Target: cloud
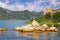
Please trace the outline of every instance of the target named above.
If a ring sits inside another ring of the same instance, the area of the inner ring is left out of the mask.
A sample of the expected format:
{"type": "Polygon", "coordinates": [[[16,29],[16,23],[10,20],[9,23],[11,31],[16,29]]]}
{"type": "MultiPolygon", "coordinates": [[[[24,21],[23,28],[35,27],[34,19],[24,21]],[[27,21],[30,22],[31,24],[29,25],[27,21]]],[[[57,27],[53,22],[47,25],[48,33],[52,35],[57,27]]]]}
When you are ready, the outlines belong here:
{"type": "Polygon", "coordinates": [[[15,5],[16,9],[16,10],[21,11],[25,10],[26,9],[24,5],[16,3],[15,5]]]}
{"type": "Polygon", "coordinates": [[[11,10],[16,11],[21,11],[26,10],[33,11],[37,11],[38,12],[43,10],[44,8],[44,7],[49,6],[53,7],[51,6],[57,7],[60,3],[60,2],[57,2],[57,0],[34,0],[34,2],[31,2],[25,1],[22,5],[21,1],[17,0],[12,0],[15,2],[13,3],[12,1],[12,4],[10,0],[6,0],[2,2],[0,0],[0,7],[11,10]],[[18,3],[18,1],[19,1],[19,2],[18,3]]]}
{"type": "Polygon", "coordinates": [[[23,7],[25,6],[17,3],[13,4],[7,4],[10,2],[0,2],[0,7],[7,9],[14,11],[20,11],[18,10],[22,11],[26,8],[23,7]]]}
{"type": "Polygon", "coordinates": [[[40,6],[40,5],[42,1],[40,0],[35,0],[34,3],[25,2],[27,3],[24,5],[27,5],[26,9],[30,11],[38,11],[36,12],[42,11],[43,7],[44,6],[40,6]]]}
{"type": "Polygon", "coordinates": [[[5,4],[0,2],[0,7],[6,8],[5,7],[7,6],[5,4]]]}
{"type": "Polygon", "coordinates": [[[51,2],[51,6],[52,4],[51,8],[53,6],[54,9],[58,8],[60,4],[60,0],[50,0],[51,2]]]}

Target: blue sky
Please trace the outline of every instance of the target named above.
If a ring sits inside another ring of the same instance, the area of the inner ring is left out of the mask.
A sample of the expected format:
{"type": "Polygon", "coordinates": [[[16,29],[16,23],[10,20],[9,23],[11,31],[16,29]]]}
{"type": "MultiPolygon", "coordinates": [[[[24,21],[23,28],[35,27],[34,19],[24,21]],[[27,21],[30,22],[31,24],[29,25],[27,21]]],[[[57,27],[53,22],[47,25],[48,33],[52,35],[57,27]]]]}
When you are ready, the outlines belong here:
{"type": "Polygon", "coordinates": [[[42,10],[46,7],[50,7],[54,9],[59,8],[60,6],[60,0],[0,0],[0,7],[14,11],[23,11],[24,10],[35,11],[39,12],[40,11],[44,11],[42,10]]]}

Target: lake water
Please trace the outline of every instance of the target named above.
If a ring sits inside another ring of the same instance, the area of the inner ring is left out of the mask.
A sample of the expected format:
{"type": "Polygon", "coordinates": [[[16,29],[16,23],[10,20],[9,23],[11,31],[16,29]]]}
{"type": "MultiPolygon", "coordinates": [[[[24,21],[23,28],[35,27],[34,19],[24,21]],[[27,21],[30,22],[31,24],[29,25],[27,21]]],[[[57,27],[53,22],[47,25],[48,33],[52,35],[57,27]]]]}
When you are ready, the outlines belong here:
{"type": "Polygon", "coordinates": [[[13,31],[12,29],[17,26],[21,26],[26,24],[24,22],[28,20],[0,20],[0,27],[3,28],[9,28],[11,30],[7,31],[2,31],[4,32],[0,31],[0,40],[60,40],[60,27],[59,29],[58,27],[59,31],[57,32],[23,32],[13,31]]]}

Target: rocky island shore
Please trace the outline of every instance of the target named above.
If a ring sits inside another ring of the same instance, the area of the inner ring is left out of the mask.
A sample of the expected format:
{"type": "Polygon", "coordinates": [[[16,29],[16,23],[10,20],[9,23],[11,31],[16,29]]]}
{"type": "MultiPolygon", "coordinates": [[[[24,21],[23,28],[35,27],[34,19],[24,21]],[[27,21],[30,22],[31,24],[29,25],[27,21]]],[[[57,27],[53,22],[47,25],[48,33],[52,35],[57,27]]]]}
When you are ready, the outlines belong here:
{"type": "Polygon", "coordinates": [[[40,25],[36,20],[33,20],[31,24],[23,25],[20,27],[19,26],[14,28],[15,31],[28,32],[35,32],[40,31],[38,32],[48,31],[53,32],[57,32],[59,30],[55,27],[54,26],[53,24],[50,28],[47,24],[40,25]]]}

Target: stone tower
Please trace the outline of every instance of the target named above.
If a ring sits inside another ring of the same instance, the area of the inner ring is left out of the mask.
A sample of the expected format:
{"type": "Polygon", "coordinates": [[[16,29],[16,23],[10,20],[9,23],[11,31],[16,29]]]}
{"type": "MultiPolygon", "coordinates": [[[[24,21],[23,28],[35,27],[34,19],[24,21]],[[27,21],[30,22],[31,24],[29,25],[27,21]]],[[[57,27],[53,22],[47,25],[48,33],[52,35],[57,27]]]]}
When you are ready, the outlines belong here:
{"type": "Polygon", "coordinates": [[[46,7],[45,9],[44,7],[44,14],[43,15],[45,15],[47,13],[51,12],[51,16],[52,14],[52,9],[50,7],[46,7]]]}

